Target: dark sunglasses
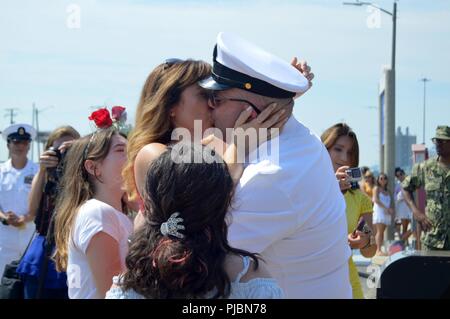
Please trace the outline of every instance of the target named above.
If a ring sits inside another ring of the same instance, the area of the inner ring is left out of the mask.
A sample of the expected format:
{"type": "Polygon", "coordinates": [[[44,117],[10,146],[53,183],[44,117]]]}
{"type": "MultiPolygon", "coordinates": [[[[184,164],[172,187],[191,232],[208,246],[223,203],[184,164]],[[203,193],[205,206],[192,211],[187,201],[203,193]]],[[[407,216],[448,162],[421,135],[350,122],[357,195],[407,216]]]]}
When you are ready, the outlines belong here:
{"type": "Polygon", "coordinates": [[[210,92],[209,96],[208,94],[208,99],[212,106],[216,107],[220,105],[221,102],[225,101],[229,101],[242,102],[247,104],[252,107],[254,111],[258,114],[262,113],[261,112],[256,105],[249,101],[244,99],[230,98],[225,98],[227,97],[220,98],[216,96],[214,92],[210,92]]]}
{"type": "Polygon", "coordinates": [[[432,138],[432,142],[435,144],[444,144],[450,141],[448,140],[433,138],[432,138]]]}

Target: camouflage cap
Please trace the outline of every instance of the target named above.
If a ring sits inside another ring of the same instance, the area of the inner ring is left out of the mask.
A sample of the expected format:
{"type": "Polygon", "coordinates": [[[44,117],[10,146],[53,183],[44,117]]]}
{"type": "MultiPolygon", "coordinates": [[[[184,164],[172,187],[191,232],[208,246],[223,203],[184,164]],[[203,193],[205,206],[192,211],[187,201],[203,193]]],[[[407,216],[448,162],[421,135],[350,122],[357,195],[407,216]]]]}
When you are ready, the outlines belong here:
{"type": "Polygon", "coordinates": [[[450,127],[448,126],[444,126],[444,125],[442,126],[438,126],[436,129],[436,134],[434,138],[433,136],[433,139],[450,140],[450,127]]]}

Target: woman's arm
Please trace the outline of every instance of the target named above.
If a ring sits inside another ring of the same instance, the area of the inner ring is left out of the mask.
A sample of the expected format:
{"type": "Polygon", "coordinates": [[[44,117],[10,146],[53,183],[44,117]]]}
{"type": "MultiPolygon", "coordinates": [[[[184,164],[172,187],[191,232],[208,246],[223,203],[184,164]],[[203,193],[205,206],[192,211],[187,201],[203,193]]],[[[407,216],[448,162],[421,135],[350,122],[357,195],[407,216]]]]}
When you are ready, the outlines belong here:
{"type": "Polygon", "coordinates": [[[112,278],[123,271],[121,264],[119,246],[116,240],[105,232],[100,232],[93,236],[86,251],[89,266],[93,274],[95,285],[101,298],[105,297],[106,293],[112,285],[112,278]]]}
{"type": "MultiPolygon", "coordinates": [[[[53,169],[57,167],[59,160],[56,154],[53,150],[47,150],[40,155],[39,162],[39,170],[33,179],[31,189],[28,200],[28,214],[23,216],[23,222],[29,222],[34,220],[37,214],[42,197],[46,180],[47,174],[47,169],[51,168],[53,169]]],[[[70,146],[69,142],[64,142],[64,148],[66,149],[70,146]]]]}
{"type": "Polygon", "coordinates": [[[143,147],[138,153],[135,160],[134,167],[134,173],[137,190],[141,197],[145,186],[145,181],[148,169],[153,161],[159,157],[167,148],[167,146],[163,144],[157,143],[152,143],[143,147]]]}
{"type": "MultiPolygon", "coordinates": [[[[143,147],[138,153],[135,160],[134,165],[134,172],[135,180],[137,191],[141,198],[145,187],[145,181],[148,169],[153,161],[159,157],[163,152],[167,150],[167,146],[163,144],[157,143],[152,143],[143,147]]],[[[139,211],[134,220],[134,230],[136,231],[144,222],[144,217],[141,211],[139,211]]]]}
{"type": "Polygon", "coordinates": [[[33,179],[31,189],[29,196],[28,207],[28,214],[25,215],[26,222],[32,221],[36,217],[42,197],[44,189],[44,186],[46,178],[46,169],[41,166],[38,172],[33,179]]]}

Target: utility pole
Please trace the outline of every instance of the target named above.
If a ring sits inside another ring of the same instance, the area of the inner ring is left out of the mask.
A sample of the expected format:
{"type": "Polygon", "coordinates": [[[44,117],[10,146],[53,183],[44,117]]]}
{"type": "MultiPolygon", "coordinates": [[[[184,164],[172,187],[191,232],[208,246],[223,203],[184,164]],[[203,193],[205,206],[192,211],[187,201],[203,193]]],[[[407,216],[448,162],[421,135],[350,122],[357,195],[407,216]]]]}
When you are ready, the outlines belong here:
{"type": "MultiPolygon", "coordinates": [[[[36,128],[35,123],[35,104],[33,101],[32,108],[32,125],[35,129],[36,128]]],[[[33,141],[32,148],[32,160],[34,163],[34,157],[35,149],[34,145],[36,144],[36,141],[33,141]]],[[[39,154],[38,155],[39,157],[39,154]]]]}
{"type": "Polygon", "coordinates": [[[43,109],[38,109],[35,105],[35,103],[33,103],[33,124],[36,130],[37,135],[36,137],[37,149],[38,157],[41,152],[40,147],[41,147],[40,138],[39,119],[39,114],[50,108],[54,107],[53,106],[49,106],[43,109]]]}
{"type": "MultiPolygon", "coordinates": [[[[40,139],[39,122],[39,112],[37,108],[35,106],[34,111],[35,109],[35,114],[36,130],[37,134],[36,139],[37,143],[37,147],[38,157],[41,152],[40,151],[40,139]]],[[[33,104],[34,106],[34,103],[33,104]]]]}
{"type": "Polygon", "coordinates": [[[425,128],[426,110],[426,83],[430,81],[432,81],[431,80],[425,77],[419,80],[422,81],[424,86],[423,103],[423,144],[425,144],[425,128]]]}
{"type": "Polygon", "coordinates": [[[9,115],[10,119],[10,125],[15,124],[14,119],[15,116],[17,116],[17,111],[16,113],[17,108],[9,108],[5,109],[5,110],[7,114],[4,115],[4,117],[8,117],[9,115]]]}

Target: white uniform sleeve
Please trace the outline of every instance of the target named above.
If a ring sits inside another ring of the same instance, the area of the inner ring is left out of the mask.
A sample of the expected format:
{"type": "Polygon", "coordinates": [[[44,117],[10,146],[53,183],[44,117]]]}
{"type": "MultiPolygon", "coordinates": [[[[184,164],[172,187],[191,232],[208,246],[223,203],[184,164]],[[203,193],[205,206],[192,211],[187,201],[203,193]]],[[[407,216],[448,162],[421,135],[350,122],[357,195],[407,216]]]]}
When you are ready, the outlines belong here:
{"type": "Polygon", "coordinates": [[[78,213],[77,220],[75,226],[73,239],[75,246],[81,250],[85,254],[91,240],[98,232],[104,232],[114,238],[119,243],[119,223],[117,217],[114,212],[105,207],[90,205],[87,207],[81,207],[78,213]]]}
{"type": "Polygon", "coordinates": [[[251,181],[247,182],[244,187],[237,189],[235,201],[232,205],[232,210],[229,222],[228,238],[230,246],[237,248],[246,250],[253,253],[261,253],[273,243],[282,238],[286,237],[296,229],[298,221],[297,215],[293,209],[290,200],[283,190],[279,189],[275,183],[270,183],[271,179],[266,175],[258,175],[253,177],[251,181]]]}

